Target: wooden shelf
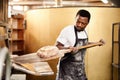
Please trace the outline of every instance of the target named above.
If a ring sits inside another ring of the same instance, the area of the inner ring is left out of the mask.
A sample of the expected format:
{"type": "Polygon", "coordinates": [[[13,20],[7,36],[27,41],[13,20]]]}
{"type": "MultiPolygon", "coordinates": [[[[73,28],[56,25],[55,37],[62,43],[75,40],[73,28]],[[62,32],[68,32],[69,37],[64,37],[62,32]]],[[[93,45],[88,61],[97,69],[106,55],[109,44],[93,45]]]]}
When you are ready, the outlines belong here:
{"type": "Polygon", "coordinates": [[[14,40],[9,40],[12,41],[25,41],[22,39],[12,39],[14,40]]]}
{"type": "Polygon", "coordinates": [[[13,52],[23,52],[25,50],[19,49],[17,50],[13,50],[13,52]]]}
{"type": "Polygon", "coordinates": [[[113,43],[120,43],[120,41],[113,41],[113,43]]]}
{"type": "Polygon", "coordinates": [[[24,30],[24,28],[14,28],[11,30],[24,30]]]}
{"type": "Polygon", "coordinates": [[[23,19],[25,17],[23,15],[19,14],[15,15],[12,15],[12,18],[17,19],[23,19]]]}
{"type": "Polygon", "coordinates": [[[11,50],[10,50],[13,54],[17,54],[17,53],[21,55],[24,54],[24,30],[25,30],[23,25],[24,17],[23,15],[19,14],[17,15],[12,15],[11,22],[11,26],[9,30],[10,30],[11,34],[11,38],[9,39],[10,45],[11,49],[10,47],[11,50]]]}
{"type": "Polygon", "coordinates": [[[116,68],[120,68],[120,64],[118,64],[112,63],[112,66],[116,68]]]}
{"type": "Polygon", "coordinates": [[[120,23],[116,23],[112,25],[112,80],[120,80],[120,23]]]}
{"type": "Polygon", "coordinates": [[[2,23],[4,22],[0,23],[0,27],[4,27],[8,26],[8,23],[2,23]]]}

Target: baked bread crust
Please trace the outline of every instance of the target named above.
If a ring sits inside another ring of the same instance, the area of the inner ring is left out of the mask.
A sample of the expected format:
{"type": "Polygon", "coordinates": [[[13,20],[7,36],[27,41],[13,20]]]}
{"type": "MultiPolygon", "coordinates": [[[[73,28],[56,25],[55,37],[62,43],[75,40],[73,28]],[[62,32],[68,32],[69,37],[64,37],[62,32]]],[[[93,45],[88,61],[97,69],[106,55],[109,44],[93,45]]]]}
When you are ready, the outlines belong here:
{"type": "Polygon", "coordinates": [[[37,51],[37,55],[40,57],[45,57],[45,58],[57,55],[59,53],[59,49],[55,46],[45,46],[41,48],[37,51]]]}

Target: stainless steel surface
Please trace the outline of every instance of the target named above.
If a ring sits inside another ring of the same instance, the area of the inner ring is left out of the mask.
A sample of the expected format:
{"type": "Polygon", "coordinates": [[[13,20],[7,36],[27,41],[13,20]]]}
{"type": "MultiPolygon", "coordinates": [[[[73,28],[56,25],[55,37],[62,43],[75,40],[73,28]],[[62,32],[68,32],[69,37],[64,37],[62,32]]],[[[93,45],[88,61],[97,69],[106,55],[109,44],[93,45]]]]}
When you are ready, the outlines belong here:
{"type": "Polygon", "coordinates": [[[0,48],[0,80],[2,80],[3,76],[3,72],[5,74],[4,78],[6,79],[4,80],[10,80],[11,68],[11,64],[10,57],[8,52],[8,48],[4,47],[2,48],[0,48]]]}

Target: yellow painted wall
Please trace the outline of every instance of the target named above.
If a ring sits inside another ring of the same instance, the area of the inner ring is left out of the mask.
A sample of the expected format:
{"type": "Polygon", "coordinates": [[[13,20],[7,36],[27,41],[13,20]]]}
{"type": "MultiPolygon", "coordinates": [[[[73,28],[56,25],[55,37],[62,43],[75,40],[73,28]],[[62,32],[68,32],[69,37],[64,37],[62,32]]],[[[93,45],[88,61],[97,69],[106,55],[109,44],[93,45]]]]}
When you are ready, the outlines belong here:
{"type": "MultiPolygon", "coordinates": [[[[111,72],[112,53],[112,23],[116,22],[120,22],[120,9],[118,8],[109,8],[103,7],[105,8],[97,7],[70,7],[68,8],[53,8],[43,9],[31,10],[26,12],[27,28],[25,34],[25,43],[26,53],[29,53],[37,51],[40,47],[48,45],[54,45],[55,41],[61,30],[64,27],[71,24],[75,24],[74,23],[76,12],[80,9],[86,9],[90,11],[91,15],[91,20],[87,28],[87,30],[89,37],[89,41],[100,41],[98,40],[102,38],[105,40],[106,44],[102,47],[96,47],[88,49],[86,57],[86,70],[88,78],[88,80],[111,80],[112,73],[111,72]]],[[[55,76],[57,75],[41,77],[32,76],[33,75],[29,76],[29,80],[33,80],[32,77],[35,80],[41,79],[44,80],[55,80],[55,76]]],[[[56,73],[56,69],[57,61],[59,60],[51,60],[53,61],[49,61],[49,63],[54,72],[56,73]]]]}

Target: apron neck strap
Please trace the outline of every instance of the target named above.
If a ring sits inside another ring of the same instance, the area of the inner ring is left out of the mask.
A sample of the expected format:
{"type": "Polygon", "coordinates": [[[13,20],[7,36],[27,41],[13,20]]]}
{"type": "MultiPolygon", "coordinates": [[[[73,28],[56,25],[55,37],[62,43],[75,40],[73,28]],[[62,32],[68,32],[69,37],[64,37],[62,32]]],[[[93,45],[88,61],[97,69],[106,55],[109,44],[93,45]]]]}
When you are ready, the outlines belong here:
{"type": "Polygon", "coordinates": [[[75,37],[75,41],[74,48],[77,44],[78,39],[77,30],[75,26],[74,26],[75,37]]]}

